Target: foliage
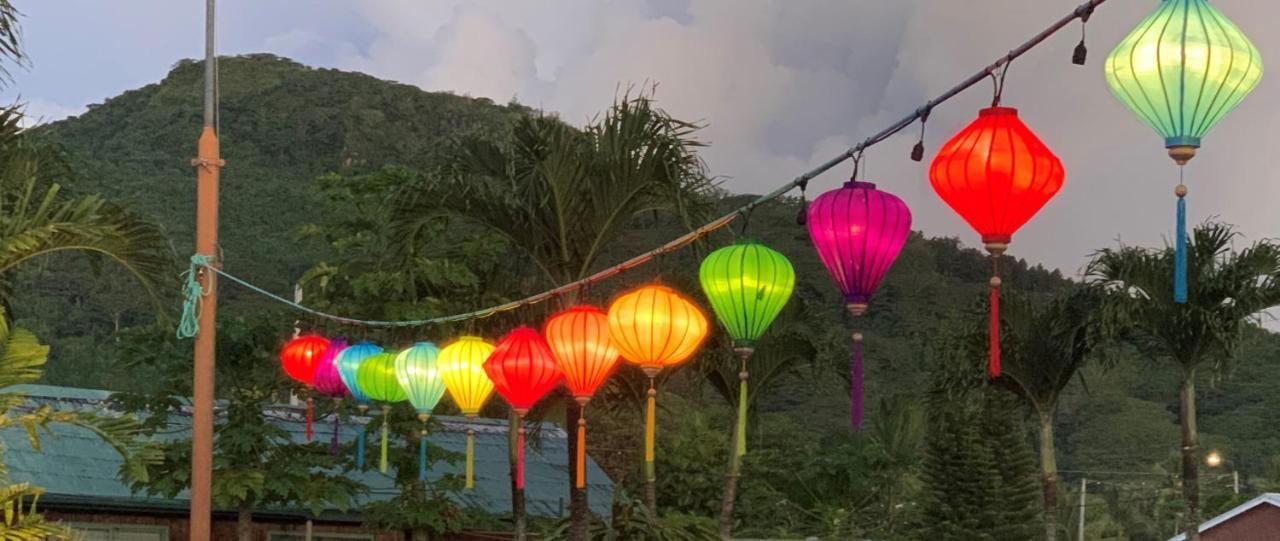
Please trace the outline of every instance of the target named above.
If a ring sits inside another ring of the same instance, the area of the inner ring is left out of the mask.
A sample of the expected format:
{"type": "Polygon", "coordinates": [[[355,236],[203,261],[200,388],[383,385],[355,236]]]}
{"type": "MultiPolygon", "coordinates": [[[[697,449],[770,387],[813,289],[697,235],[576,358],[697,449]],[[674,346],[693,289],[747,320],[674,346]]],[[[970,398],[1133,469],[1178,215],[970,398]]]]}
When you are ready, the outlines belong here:
{"type": "MultiPolygon", "coordinates": [[[[720,539],[712,519],[699,517],[695,514],[672,513],[659,517],[654,515],[641,500],[631,498],[624,492],[618,492],[615,496],[610,521],[595,520],[591,521],[589,540],[596,541],[713,541],[720,539]]],[[[561,541],[570,539],[571,521],[563,520],[553,525],[541,538],[547,541],[561,541]]]]}

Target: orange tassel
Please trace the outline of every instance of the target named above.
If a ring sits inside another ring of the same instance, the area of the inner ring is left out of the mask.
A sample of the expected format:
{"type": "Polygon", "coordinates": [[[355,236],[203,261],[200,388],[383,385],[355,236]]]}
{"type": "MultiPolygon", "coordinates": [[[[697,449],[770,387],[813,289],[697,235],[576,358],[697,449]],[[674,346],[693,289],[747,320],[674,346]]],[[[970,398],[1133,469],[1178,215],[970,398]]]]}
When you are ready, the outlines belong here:
{"type": "Polygon", "coordinates": [[[586,454],[585,451],[586,442],[585,437],[586,423],[585,418],[580,418],[578,423],[577,432],[576,479],[576,488],[580,489],[586,487],[585,478],[586,474],[585,461],[586,454]]]}

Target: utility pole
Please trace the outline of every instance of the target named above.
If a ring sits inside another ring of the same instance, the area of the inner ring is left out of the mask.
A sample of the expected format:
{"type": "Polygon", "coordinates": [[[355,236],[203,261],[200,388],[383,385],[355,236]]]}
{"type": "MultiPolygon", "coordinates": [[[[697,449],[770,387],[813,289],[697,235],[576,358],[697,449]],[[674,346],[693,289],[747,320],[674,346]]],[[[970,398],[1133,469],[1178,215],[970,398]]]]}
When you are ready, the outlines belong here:
{"type": "MultiPolygon", "coordinates": [[[[197,277],[202,289],[198,319],[198,332],[194,343],[191,494],[189,523],[190,541],[211,541],[211,501],[214,395],[217,290],[216,275],[206,269],[200,268],[197,277]]],[[[192,162],[197,174],[196,251],[208,259],[212,265],[220,265],[218,237],[219,175],[224,162],[220,159],[219,144],[215,128],[215,0],[206,0],[205,75],[203,126],[198,142],[198,157],[192,162]]]]}
{"type": "Polygon", "coordinates": [[[1079,510],[1078,541],[1085,541],[1085,528],[1086,520],[1085,516],[1086,508],[1087,480],[1086,478],[1082,478],[1080,491],[1079,510]]]}

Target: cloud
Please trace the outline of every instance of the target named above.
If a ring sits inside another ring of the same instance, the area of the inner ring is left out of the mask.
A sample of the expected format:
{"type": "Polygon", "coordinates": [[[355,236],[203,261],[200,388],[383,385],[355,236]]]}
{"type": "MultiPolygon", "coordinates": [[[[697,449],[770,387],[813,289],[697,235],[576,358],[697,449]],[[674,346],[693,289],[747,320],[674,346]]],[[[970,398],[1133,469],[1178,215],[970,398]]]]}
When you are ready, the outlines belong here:
{"type": "Polygon", "coordinates": [[[87,109],[82,106],[69,106],[42,99],[23,100],[25,116],[23,123],[24,127],[29,127],[56,121],[83,113],[87,109]]]}

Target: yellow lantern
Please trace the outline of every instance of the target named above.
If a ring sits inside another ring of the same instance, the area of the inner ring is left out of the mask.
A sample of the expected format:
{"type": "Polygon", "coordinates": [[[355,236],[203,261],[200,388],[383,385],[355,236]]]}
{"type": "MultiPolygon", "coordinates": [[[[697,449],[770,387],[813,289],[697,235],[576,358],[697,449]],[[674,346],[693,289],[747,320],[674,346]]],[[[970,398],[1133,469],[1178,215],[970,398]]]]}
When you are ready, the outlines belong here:
{"type": "MultiPolygon", "coordinates": [[[[484,370],[484,363],[494,350],[494,346],[475,336],[464,336],[447,345],[440,351],[437,361],[437,369],[449,394],[467,418],[474,419],[494,389],[494,385],[484,370]]],[[[474,430],[469,428],[467,432],[466,489],[474,488],[474,430]]]]}
{"type": "Polygon", "coordinates": [[[708,319],[695,304],[667,286],[648,285],[624,294],[610,305],[608,314],[611,342],[627,361],[639,366],[650,379],[647,402],[645,444],[646,499],[652,505],[655,476],[654,447],[656,416],[656,393],[653,380],[663,368],[684,362],[692,356],[708,334],[708,319]]]}

